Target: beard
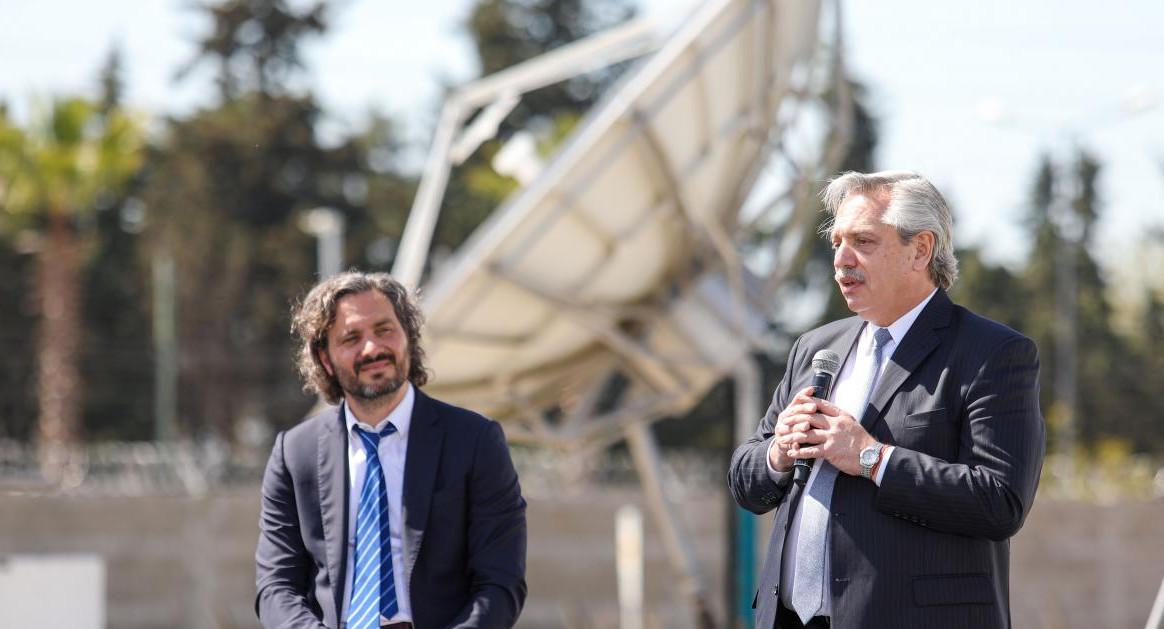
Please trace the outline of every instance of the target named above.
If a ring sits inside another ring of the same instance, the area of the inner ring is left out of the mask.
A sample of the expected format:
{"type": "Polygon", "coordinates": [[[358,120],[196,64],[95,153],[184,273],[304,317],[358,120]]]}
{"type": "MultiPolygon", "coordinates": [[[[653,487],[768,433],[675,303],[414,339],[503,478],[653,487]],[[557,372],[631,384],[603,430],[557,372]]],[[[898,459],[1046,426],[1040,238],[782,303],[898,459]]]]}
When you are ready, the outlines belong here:
{"type": "Polygon", "coordinates": [[[387,352],[361,361],[355,365],[355,370],[350,370],[336,366],[334,368],[336,377],[342,390],[353,397],[367,401],[376,401],[395,393],[402,387],[407,377],[407,359],[402,366],[392,352],[387,352]],[[383,360],[389,360],[394,368],[395,374],[391,377],[383,377],[371,383],[362,383],[359,378],[359,372],[364,365],[383,360]]]}

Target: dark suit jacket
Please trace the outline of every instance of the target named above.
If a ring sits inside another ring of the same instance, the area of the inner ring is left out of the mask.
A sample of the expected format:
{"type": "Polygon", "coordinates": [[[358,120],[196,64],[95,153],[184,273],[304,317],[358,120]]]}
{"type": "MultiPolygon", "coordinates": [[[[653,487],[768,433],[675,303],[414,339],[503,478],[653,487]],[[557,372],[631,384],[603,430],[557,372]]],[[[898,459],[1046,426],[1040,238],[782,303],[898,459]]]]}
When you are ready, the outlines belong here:
{"type": "MultiPolygon", "coordinates": [[[[832,625],[833,629],[930,627],[980,629],[1009,627],[1009,538],[1021,527],[1035,496],[1045,448],[1045,427],[1038,406],[1038,355],[1032,340],[956,305],[939,289],[896,348],[860,421],[878,441],[896,446],[879,486],[858,476],[839,475],[832,496],[830,538],[832,625]]],[[[812,355],[826,347],[846,357],[855,346],[862,322],[854,316],[803,334],[792,347],[786,372],[755,435],[734,452],[729,473],[730,491],[741,506],[756,513],[778,510],[755,602],[757,628],[774,628],[785,537],[802,492],[791,482],[780,487],[769,478],[765,459],[777,416],[798,391],[810,385],[812,355]]]]}
{"type": "MultiPolygon", "coordinates": [[[[432,399],[417,389],[406,454],[403,497],[405,563],[414,625],[419,629],[444,627],[501,628],[514,625],[525,600],[526,506],[500,425],[477,414],[432,399]]],[[[257,582],[256,610],[264,627],[338,627],[342,612],[347,545],[349,480],[345,423],[342,408],[318,414],[277,436],[263,482],[259,540],[256,552],[257,582]]]]}

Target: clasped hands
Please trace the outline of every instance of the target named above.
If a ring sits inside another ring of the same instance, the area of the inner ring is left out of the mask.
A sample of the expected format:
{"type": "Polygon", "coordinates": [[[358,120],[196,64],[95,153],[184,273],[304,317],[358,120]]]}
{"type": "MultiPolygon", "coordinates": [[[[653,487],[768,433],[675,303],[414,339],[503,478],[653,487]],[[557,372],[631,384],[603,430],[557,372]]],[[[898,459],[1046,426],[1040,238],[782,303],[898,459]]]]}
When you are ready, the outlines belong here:
{"type": "Polygon", "coordinates": [[[852,416],[830,402],[812,397],[813,388],[809,387],[800,391],[784,410],[779,414],[774,430],[775,444],[768,449],[769,462],[775,470],[782,472],[791,470],[796,459],[825,459],[842,472],[852,475],[861,475],[859,456],[861,450],[877,442],[852,416]]]}

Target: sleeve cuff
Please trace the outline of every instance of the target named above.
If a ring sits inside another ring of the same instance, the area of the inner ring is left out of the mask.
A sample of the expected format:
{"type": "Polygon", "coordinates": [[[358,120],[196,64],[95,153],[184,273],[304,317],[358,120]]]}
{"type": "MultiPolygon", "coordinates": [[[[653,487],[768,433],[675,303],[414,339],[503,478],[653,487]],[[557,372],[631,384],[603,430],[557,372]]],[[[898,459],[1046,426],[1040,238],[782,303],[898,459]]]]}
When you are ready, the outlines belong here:
{"type": "Polygon", "coordinates": [[[880,486],[883,477],[888,466],[888,462],[895,448],[894,446],[887,446],[884,450],[876,473],[873,478],[874,483],[879,486],[880,486]]]}
{"type": "Polygon", "coordinates": [[[770,452],[776,443],[774,437],[771,441],[767,450],[767,454],[765,458],[768,475],[771,480],[779,486],[785,486],[790,482],[792,475],[792,470],[782,472],[777,470],[772,466],[770,452]]]}

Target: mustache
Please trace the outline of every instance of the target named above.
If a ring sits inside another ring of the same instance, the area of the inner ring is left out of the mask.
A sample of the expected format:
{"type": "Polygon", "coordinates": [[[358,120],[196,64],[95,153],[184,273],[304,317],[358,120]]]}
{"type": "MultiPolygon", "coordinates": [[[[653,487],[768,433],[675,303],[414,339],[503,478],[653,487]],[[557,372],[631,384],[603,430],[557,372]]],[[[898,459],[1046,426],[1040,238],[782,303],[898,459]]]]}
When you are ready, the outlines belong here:
{"type": "Polygon", "coordinates": [[[866,282],[866,275],[861,271],[854,268],[842,268],[836,270],[834,277],[837,282],[847,279],[862,282],[866,282]]]}
{"type": "Polygon", "coordinates": [[[361,370],[365,366],[372,363],[384,360],[389,361],[392,365],[396,364],[395,356],[389,352],[385,352],[359,361],[358,361],[355,366],[357,372],[361,370]]]}

